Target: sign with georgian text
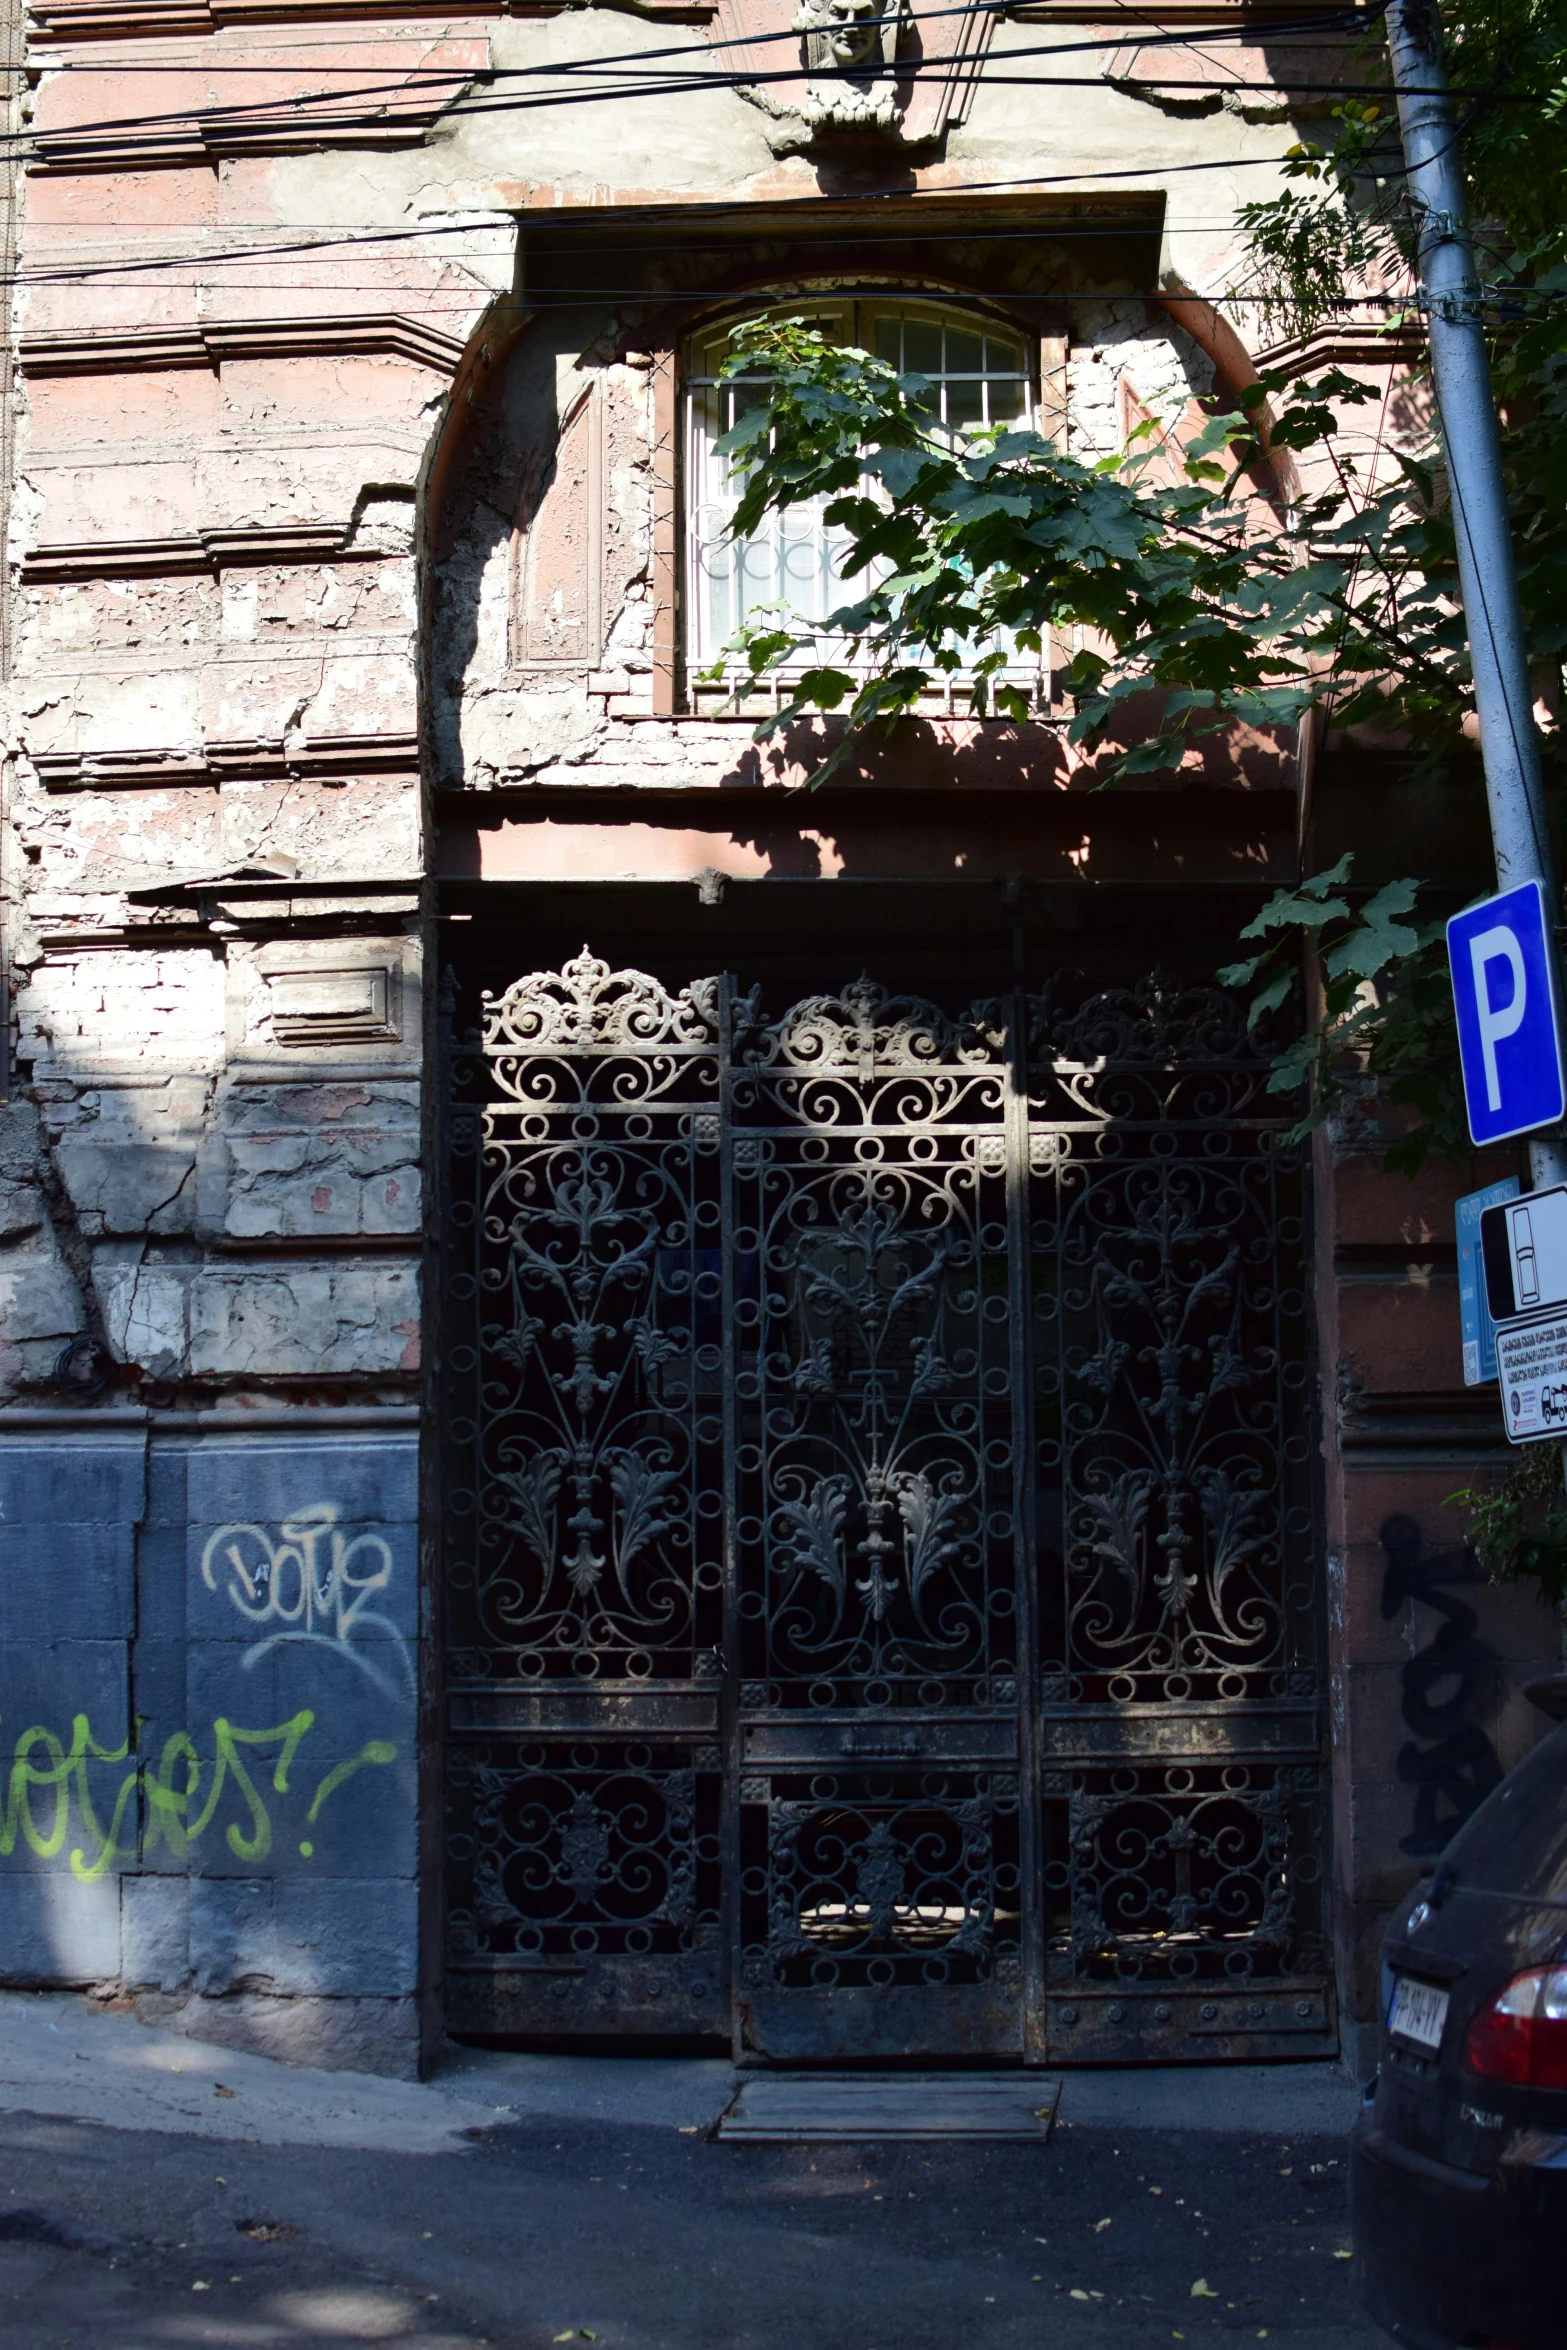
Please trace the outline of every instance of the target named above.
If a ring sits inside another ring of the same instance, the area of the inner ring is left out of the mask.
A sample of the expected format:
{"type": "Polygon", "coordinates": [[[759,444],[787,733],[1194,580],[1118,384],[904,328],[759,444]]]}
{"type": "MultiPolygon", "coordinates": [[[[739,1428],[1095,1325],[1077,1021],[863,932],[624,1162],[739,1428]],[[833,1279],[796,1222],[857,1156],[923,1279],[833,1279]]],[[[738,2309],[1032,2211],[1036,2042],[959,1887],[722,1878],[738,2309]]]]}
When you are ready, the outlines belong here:
{"type": "Polygon", "coordinates": [[[1567,1311],[1498,1326],[1496,1342],[1498,1375],[1507,1436],[1514,1444],[1567,1434],[1567,1311]]]}

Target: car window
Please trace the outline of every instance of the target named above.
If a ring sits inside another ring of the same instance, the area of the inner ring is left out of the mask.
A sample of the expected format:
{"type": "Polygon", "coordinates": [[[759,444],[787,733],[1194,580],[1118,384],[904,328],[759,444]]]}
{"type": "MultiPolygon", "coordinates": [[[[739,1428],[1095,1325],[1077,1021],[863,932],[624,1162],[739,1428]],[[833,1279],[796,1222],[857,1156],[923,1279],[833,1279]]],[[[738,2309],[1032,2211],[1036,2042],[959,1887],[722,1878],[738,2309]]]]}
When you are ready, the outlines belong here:
{"type": "Polygon", "coordinates": [[[1450,1842],[1437,1868],[1451,1867],[1459,1885],[1567,1900],[1567,1726],[1546,1737],[1508,1776],[1502,1785],[1450,1842]]]}

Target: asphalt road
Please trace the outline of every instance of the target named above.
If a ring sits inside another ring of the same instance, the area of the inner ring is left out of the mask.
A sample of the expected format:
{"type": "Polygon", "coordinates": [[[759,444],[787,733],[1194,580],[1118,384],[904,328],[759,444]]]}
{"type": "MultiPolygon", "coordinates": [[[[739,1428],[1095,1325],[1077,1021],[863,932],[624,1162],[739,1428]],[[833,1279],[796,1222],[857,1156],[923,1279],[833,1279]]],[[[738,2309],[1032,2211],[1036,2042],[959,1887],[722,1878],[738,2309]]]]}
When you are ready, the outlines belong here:
{"type": "Polygon", "coordinates": [[[1059,2122],[1046,2146],[949,2141],[804,2147],[735,2145],[666,2121],[528,2115],[440,2152],[404,2153],[228,2141],[13,2112],[0,2115],[0,2342],[6,2350],[329,2350],[374,2340],[425,2350],[480,2343],[507,2350],[594,2339],[609,2350],[1037,2350],[1040,2344],[1130,2350],[1182,2340],[1197,2350],[1265,2340],[1277,2350],[1350,2350],[1387,2341],[1359,2312],[1345,2218],[1343,2138],[1059,2122]]]}

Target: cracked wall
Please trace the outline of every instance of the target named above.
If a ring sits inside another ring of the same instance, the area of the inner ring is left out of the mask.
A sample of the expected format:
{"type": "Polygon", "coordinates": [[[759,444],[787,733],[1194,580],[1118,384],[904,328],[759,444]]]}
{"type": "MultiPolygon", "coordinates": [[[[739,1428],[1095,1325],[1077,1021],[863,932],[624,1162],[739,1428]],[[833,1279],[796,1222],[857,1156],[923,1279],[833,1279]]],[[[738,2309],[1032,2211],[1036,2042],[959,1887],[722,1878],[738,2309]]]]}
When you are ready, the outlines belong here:
{"type": "MultiPolygon", "coordinates": [[[[409,2066],[438,2027],[437,1840],[422,1809],[418,1701],[430,1682],[415,1495],[430,1118],[422,994],[433,878],[566,883],[950,878],[969,863],[1002,883],[1269,873],[1294,851],[1293,752],[1261,739],[1115,808],[1048,738],[941,721],[900,737],[868,782],[899,805],[862,826],[794,798],[813,744],[757,752],[744,719],[695,713],[679,663],[679,342],[723,306],[842,282],[910,284],[996,305],[1034,337],[1069,445],[1101,455],[1146,414],[1175,427],[1249,354],[1245,309],[1224,307],[1241,203],[1273,193],[1301,120],[1279,101],[1158,103],[1147,54],[1058,15],[1093,85],[1041,102],[1015,79],[1040,25],[997,19],[986,59],[879,148],[816,143],[791,92],[703,85],[523,108],[506,76],[621,64],[690,75],[774,24],[677,4],[332,26],[305,0],[250,24],[196,7],[158,29],[135,0],[44,0],[33,27],[33,163],[20,200],[4,853],[17,1082],[0,1115],[0,1720],[5,1760],[0,1977],[117,1985],[196,2030],[323,2061],[409,2066]],[[374,122],[345,127],[340,91],[358,78],[383,90],[374,122]]],[[[1289,61],[1259,34],[1224,55],[1262,86],[1289,61]]],[[[1201,80],[1211,56],[1173,44],[1159,70],[1201,80]]]]}
{"type": "MultiPolygon", "coordinates": [[[[420,1565],[416,1503],[423,1213],[418,503],[422,473],[466,343],[513,277],[515,228],[448,208],[426,235],[385,217],[375,157],[335,239],[326,207],[301,240],[276,158],[138,170],[133,127],[122,155],[35,169],[25,194],[31,289],[16,302],[22,369],[11,527],[10,795],[5,818],[16,1089],[0,1127],[0,1979],[116,1988],[188,2030],[312,2062],[409,2071],[420,2050],[420,1565]]],[[[54,127],[124,113],[123,87],[179,111],[190,84],[120,83],[121,47],[66,47],[42,34],[37,119],[54,127]]],[[[262,39],[275,92],[288,32],[262,39]]],[[[249,40],[194,44],[196,54],[252,54],[249,40]]],[[[483,64],[483,30],[456,61],[483,64]]]]}

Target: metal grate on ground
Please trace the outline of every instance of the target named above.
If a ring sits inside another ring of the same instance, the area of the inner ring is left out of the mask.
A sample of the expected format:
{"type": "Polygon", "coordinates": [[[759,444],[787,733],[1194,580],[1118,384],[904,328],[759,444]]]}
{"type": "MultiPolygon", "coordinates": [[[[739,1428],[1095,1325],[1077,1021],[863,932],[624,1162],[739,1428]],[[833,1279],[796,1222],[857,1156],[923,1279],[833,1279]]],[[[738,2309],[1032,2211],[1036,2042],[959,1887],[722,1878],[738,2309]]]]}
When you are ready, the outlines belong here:
{"type": "Polygon", "coordinates": [[[1014,2072],[994,2075],[930,2074],[917,2075],[761,2074],[744,2081],[719,2121],[717,2135],[726,2140],[772,2143],[959,2137],[1044,2143],[1049,2136],[1060,2095],[1059,2081],[1014,2072]]]}

